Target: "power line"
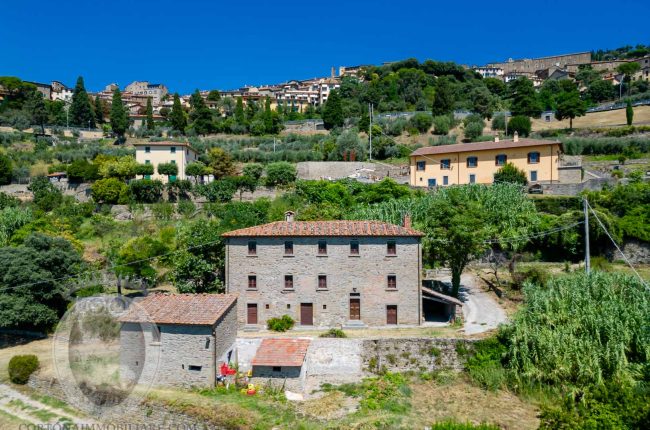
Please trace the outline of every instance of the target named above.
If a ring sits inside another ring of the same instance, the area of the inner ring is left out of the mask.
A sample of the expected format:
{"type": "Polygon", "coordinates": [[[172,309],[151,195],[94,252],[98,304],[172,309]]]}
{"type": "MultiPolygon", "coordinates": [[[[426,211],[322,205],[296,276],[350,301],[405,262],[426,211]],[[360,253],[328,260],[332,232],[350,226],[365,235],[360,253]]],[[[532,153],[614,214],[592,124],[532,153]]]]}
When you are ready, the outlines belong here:
{"type": "Polygon", "coordinates": [[[613,244],[617,250],[623,257],[624,260],[632,270],[646,288],[650,288],[646,282],[631,263],[628,258],[623,252],[618,245],[602,222],[598,216],[596,212],[586,199],[585,201],[586,205],[588,206],[598,223],[613,244]]]}

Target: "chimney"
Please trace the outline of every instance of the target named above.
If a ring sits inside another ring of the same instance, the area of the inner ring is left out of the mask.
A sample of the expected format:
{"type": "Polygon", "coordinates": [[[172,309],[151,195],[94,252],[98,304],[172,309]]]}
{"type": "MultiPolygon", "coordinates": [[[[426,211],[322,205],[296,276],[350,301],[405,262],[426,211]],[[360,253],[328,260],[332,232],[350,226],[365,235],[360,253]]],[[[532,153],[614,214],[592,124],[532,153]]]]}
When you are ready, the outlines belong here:
{"type": "Polygon", "coordinates": [[[515,131],[513,135],[513,142],[519,142],[519,136],[517,131],[515,131]]]}
{"type": "Polygon", "coordinates": [[[403,227],[407,228],[411,228],[411,216],[408,214],[403,217],[403,227]]]}
{"type": "Polygon", "coordinates": [[[499,136],[497,135],[495,135],[494,142],[497,143],[499,142],[499,136]]]}
{"type": "Polygon", "coordinates": [[[285,214],[285,221],[288,222],[293,222],[294,220],[294,218],[295,212],[291,211],[286,211],[285,214]]]}

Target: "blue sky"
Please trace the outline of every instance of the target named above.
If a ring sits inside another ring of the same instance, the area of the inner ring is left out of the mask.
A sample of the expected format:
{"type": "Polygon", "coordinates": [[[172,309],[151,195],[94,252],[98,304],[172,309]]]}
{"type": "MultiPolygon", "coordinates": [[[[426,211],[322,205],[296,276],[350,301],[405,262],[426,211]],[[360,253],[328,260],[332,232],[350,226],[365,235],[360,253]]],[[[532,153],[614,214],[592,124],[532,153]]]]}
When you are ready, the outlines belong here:
{"type": "Polygon", "coordinates": [[[535,1],[521,2],[386,0],[271,1],[121,0],[52,1],[21,0],[4,2],[0,8],[0,75],[11,75],[34,81],[60,80],[72,87],[78,75],[82,75],[89,90],[96,91],[112,81],[124,86],[135,79],[165,83],[171,90],[186,93],[196,89],[225,89],[328,75],[332,66],[382,63],[411,57],[476,64],[513,58],[541,56],[616,47],[627,44],[650,43],[650,1],[535,1]]]}

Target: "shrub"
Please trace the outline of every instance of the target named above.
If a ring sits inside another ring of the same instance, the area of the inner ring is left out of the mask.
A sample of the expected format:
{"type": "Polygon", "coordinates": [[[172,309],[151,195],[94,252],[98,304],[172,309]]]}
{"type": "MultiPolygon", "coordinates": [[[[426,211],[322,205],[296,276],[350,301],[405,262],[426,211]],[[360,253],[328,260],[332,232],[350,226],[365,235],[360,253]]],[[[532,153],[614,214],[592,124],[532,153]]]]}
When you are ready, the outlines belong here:
{"type": "Polygon", "coordinates": [[[483,125],[478,122],[471,122],[466,125],[464,131],[465,139],[471,141],[475,140],[482,135],[483,131],[483,125]]]}
{"type": "Polygon", "coordinates": [[[267,320],[267,329],[278,332],[285,332],[291,329],[295,325],[295,321],[288,315],[284,315],[280,318],[271,318],[267,320]]]}
{"type": "Polygon", "coordinates": [[[129,183],[128,188],[130,194],[134,201],[138,203],[155,203],[160,201],[162,197],[162,193],[164,185],[160,180],[143,179],[141,180],[133,180],[129,183]]]}
{"type": "Polygon", "coordinates": [[[605,257],[601,256],[593,256],[595,257],[591,257],[590,263],[592,269],[597,270],[604,272],[610,272],[612,269],[612,265],[605,257]]]}
{"type": "Polygon", "coordinates": [[[196,209],[196,205],[190,200],[182,200],[178,203],[177,208],[177,213],[184,216],[189,216],[193,215],[196,209]]]}
{"type": "Polygon", "coordinates": [[[431,115],[427,113],[417,112],[409,121],[409,125],[416,128],[422,134],[426,133],[430,129],[433,122],[433,119],[431,115]]]}
{"type": "Polygon", "coordinates": [[[199,185],[196,189],[198,194],[203,196],[210,202],[219,202],[226,203],[231,201],[236,191],[236,185],[232,180],[226,179],[216,180],[204,185],[199,185]]]}
{"type": "Polygon", "coordinates": [[[154,215],[157,220],[169,220],[173,218],[174,208],[172,204],[165,202],[160,203],[156,203],[151,205],[151,209],[154,215]]]}
{"type": "Polygon", "coordinates": [[[39,359],[34,355],[18,355],[12,357],[8,365],[8,371],[10,380],[14,383],[23,385],[27,383],[32,373],[36,371],[39,367],[39,359]]]}
{"type": "Polygon", "coordinates": [[[326,332],[320,335],[320,337],[325,338],[346,338],[347,336],[343,330],[335,328],[331,328],[333,329],[330,329],[326,332]]]}
{"type": "Polygon", "coordinates": [[[528,183],[526,173],[522,170],[517,168],[514,164],[510,163],[506,163],[503,167],[498,170],[494,175],[494,183],[511,183],[523,185],[525,186],[528,183]]]}
{"type": "Polygon", "coordinates": [[[518,115],[511,118],[508,123],[508,134],[513,135],[515,131],[521,136],[527,137],[530,133],[532,127],[530,118],[522,115],[518,115]]]}
{"type": "Polygon", "coordinates": [[[443,115],[441,116],[437,116],[433,118],[434,134],[439,135],[447,135],[452,127],[452,120],[449,116],[443,115]]]}
{"type": "Polygon", "coordinates": [[[494,116],[492,120],[491,126],[492,130],[505,130],[506,120],[505,115],[501,113],[494,116]]]}
{"type": "Polygon", "coordinates": [[[91,188],[91,194],[96,203],[117,204],[121,196],[125,194],[127,190],[127,184],[116,178],[107,178],[96,181],[91,188]]]}
{"type": "Polygon", "coordinates": [[[266,185],[271,186],[287,185],[296,181],[297,175],[296,167],[294,165],[287,162],[276,162],[268,165],[266,169],[267,174],[266,181],[266,185]]]}
{"type": "Polygon", "coordinates": [[[474,344],[474,348],[467,359],[466,368],[472,380],[485,389],[496,390],[502,387],[506,382],[507,378],[507,374],[502,364],[502,361],[507,349],[498,337],[492,337],[478,341],[474,344]]]}

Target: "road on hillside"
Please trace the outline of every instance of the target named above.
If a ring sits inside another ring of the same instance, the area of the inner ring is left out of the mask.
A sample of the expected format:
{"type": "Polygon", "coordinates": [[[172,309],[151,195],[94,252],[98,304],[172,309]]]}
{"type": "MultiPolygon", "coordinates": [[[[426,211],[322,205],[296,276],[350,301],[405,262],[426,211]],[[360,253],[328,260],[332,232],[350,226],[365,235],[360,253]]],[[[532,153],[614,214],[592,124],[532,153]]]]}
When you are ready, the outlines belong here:
{"type": "Polygon", "coordinates": [[[461,286],[460,295],[461,299],[464,303],[463,312],[465,322],[464,327],[465,334],[479,334],[497,328],[499,324],[507,322],[507,317],[505,311],[496,301],[493,293],[486,291],[478,285],[477,278],[472,274],[464,274],[461,278],[461,286]]]}

